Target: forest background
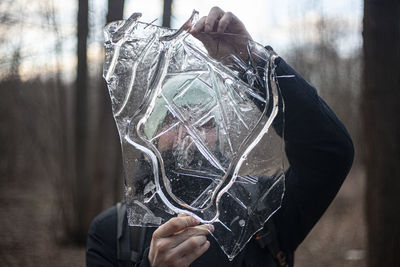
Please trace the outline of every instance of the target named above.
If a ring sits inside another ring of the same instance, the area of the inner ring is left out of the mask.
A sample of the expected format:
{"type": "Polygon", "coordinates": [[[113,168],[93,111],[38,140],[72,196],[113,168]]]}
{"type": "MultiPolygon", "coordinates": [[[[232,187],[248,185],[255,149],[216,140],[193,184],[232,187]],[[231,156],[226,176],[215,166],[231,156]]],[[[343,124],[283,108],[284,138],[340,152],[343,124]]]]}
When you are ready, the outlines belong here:
{"type": "MultiPolygon", "coordinates": [[[[121,154],[117,132],[112,116],[108,92],[102,76],[102,65],[104,57],[102,28],[108,22],[128,17],[133,12],[142,12],[144,21],[169,27],[178,28],[196,8],[205,16],[215,1],[153,0],[81,0],[77,1],[43,0],[1,0],[0,5],[0,266],[85,266],[85,242],[89,223],[100,211],[113,205],[123,197],[121,154]]],[[[307,80],[313,84],[347,127],[355,143],[356,155],[354,166],[337,197],[296,253],[296,266],[395,266],[400,245],[400,208],[392,203],[400,203],[400,176],[399,123],[400,57],[400,5],[398,1],[356,0],[346,1],[304,0],[252,1],[217,1],[220,7],[237,15],[246,25],[254,40],[272,47],[307,80]]]]}

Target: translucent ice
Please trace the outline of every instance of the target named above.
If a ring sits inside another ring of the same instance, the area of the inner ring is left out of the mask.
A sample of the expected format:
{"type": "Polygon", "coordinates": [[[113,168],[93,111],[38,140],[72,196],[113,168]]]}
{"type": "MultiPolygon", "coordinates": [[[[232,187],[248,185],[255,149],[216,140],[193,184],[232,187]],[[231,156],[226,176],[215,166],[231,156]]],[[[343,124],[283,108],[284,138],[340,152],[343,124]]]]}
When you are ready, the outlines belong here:
{"type": "Polygon", "coordinates": [[[280,206],[284,191],[283,141],[282,137],[283,117],[283,104],[276,79],[274,60],[277,54],[240,35],[197,34],[196,38],[187,32],[197,18],[196,11],[180,30],[163,28],[137,21],[141,14],[135,13],[128,20],[113,22],[105,27],[106,56],[104,66],[104,76],[108,84],[114,116],[119,132],[123,153],[126,198],[129,224],[140,226],[158,226],[180,212],[194,216],[203,223],[213,223],[215,227],[213,235],[229,258],[233,259],[251,238],[280,206]],[[243,44],[244,51],[223,52],[218,46],[221,39],[243,44]]]}

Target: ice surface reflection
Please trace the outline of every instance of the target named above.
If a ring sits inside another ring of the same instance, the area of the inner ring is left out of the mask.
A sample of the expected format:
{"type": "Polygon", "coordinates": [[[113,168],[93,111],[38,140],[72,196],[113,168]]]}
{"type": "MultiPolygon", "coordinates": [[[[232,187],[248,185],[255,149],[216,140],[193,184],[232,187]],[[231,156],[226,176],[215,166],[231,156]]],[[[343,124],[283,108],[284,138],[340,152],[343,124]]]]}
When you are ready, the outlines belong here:
{"type": "MultiPolygon", "coordinates": [[[[104,66],[104,76],[108,84],[114,116],[122,143],[128,218],[130,225],[147,226],[158,226],[179,212],[194,216],[204,223],[213,223],[215,227],[213,235],[228,257],[232,259],[280,206],[284,191],[282,120],[283,105],[274,70],[275,53],[250,40],[239,40],[246,43],[247,54],[220,55],[217,48],[206,47],[203,43],[187,32],[196,17],[196,12],[180,30],[168,29],[137,21],[141,14],[135,13],[127,20],[110,23],[105,29],[106,56],[104,66]]],[[[234,38],[236,42],[241,36],[228,35],[217,38],[234,38]]]]}

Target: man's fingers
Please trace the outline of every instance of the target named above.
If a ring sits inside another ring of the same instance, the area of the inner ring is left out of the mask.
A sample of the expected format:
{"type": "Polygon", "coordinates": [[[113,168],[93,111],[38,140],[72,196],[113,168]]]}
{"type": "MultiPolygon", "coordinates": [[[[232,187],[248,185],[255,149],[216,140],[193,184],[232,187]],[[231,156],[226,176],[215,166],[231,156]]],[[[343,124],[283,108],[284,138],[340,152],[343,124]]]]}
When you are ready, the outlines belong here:
{"type": "Polygon", "coordinates": [[[203,17],[199,19],[195,25],[193,27],[190,32],[191,33],[193,33],[191,34],[202,32],[200,31],[204,30],[204,25],[206,20],[206,16],[203,16],[203,17]]]}
{"type": "Polygon", "coordinates": [[[214,230],[214,226],[210,224],[201,224],[203,225],[199,225],[192,227],[187,228],[182,234],[187,237],[197,235],[206,235],[210,233],[210,231],[213,232],[214,230]]]}
{"type": "Polygon", "coordinates": [[[189,263],[189,265],[195,260],[207,251],[210,246],[210,242],[207,240],[204,244],[199,247],[194,253],[189,253],[187,256],[187,260],[189,263]]]}
{"type": "Polygon", "coordinates": [[[153,234],[153,238],[157,239],[170,236],[176,232],[180,231],[188,227],[191,227],[196,225],[200,223],[194,218],[190,216],[185,216],[183,217],[175,217],[171,219],[167,222],[159,227],[153,234]]]}
{"type": "Polygon", "coordinates": [[[197,236],[189,239],[184,242],[177,247],[168,250],[168,253],[163,255],[163,265],[159,266],[188,266],[196,259],[206,251],[209,247],[209,241],[203,236],[197,236]]]}
{"type": "Polygon", "coordinates": [[[181,256],[184,260],[184,265],[187,266],[189,265],[195,260],[207,251],[210,246],[210,242],[203,236],[199,236],[201,237],[194,237],[189,239],[180,245],[182,246],[175,249],[180,249],[180,252],[184,254],[181,256]]]}
{"type": "Polygon", "coordinates": [[[214,232],[214,226],[212,225],[196,225],[198,226],[190,227],[186,228],[180,231],[176,232],[171,236],[174,237],[174,242],[178,243],[177,244],[182,242],[186,239],[192,236],[199,235],[206,235],[212,232],[214,232]]]}
{"type": "Polygon", "coordinates": [[[224,15],[224,11],[221,8],[217,7],[213,7],[206,18],[204,29],[204,32],[209,33],[212,31],[215,25],[220,18],[224,15]]]}
{"type": "Polygon", "coordinates": [[[174,235],[172,241],[173,243],[172,247],[178,246],[179,244],[184,242],[186,240],[194,236],[205,236],[209,234],[214,231],[214,227],[211,225],[202,225],[198,226],[192,227],[187,228],[181,232],[178,232],[180,233],[174,235]]]}
{"type": "Polygon", "coordinates": [[[221,18],[219,21],[217,31],[217,33],[222,34],[224,33],[228,26],[231,22],[233,18],[233,14],[230,12],[226,12],[221,18]]]}
{"type": "Polygon", "coordinates": [[[203,235],[199,235],[201,236],[194,236],[187,239],[183,242],[173,249],[171,250],[173,251],[177,251],[181,256],[182,257],[188,256],[188,254],[192,254],[193,253],[206,243],[208,241],[206,237],[203,235]]]}

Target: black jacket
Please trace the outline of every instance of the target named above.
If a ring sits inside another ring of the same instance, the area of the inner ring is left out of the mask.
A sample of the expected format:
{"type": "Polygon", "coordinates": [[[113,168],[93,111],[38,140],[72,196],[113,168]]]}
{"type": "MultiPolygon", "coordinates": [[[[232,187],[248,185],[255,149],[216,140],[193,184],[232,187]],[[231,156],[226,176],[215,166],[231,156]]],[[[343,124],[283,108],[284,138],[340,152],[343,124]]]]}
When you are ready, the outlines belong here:
{"type": "MultiPolygon", "coordinates": [[[[289,264],[293,265],[293,254],[297,247],[304,239],[325,211],[337,193],[352,165],[354,154],[353,143],[348,133],[343,125],[328,106],[317,94],[316,90],[309,84],[281,58],[276,58],[278,81],[285,104],[285,147],[290,166],[286,174],[285,183],[286,189],[281,208],[273,215],[272,219],[277,229],[278,238],[281,249],[289,255],[289,264]]],[[[117,266],[116,247],[116,211],[115,207],[100,214],[92,223],[89,231],[87,245],[87,266],[117,266]]],[[[239,254],[230,262],[213,238],[209,238],[211,245],[207,252],[195,261],[191,266],[273,266],[273,260],[268,250],[261,248],[253,238],[239,254]]],[[[152,233],[156,228],[149,228],[146,234],[145,243],[147,248],[137,266],[149,266],[147,255],[152,233]]]]}

